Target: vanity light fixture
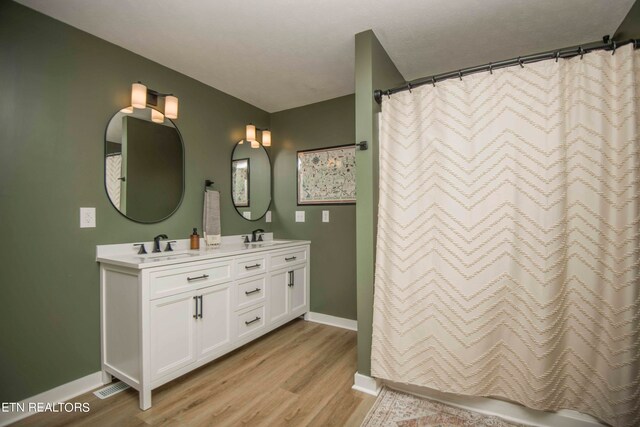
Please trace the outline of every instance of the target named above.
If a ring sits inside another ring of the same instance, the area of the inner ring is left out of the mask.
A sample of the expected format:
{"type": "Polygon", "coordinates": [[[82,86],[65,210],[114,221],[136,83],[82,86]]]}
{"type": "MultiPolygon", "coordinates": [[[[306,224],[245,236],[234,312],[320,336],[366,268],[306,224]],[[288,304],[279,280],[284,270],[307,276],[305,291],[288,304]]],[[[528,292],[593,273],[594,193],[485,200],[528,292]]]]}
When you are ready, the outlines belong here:
{"type": "Polygon", "coordinates": [[[165,98],[165,103],[164,114],[167,118],[172,119],[177,119],[178,115],[178,98],[172,95],[167,95],[165,98]]]}
{"type": "Polygon", "coordinates": [[[121,110],[125,113],[131,113],[133,108],[143,109],[149,106],[155,108],[160,108],[160,98],[164,99],[163,111],[152,110],[152,120],[158,123],[162,123],[165,117],[169,119],[178,119],[178,98],[170,93],[161,93],[148,88],[140,82],[132,83],[131,96],[131,107],[121,110]]]}
{"type": "Polygon", "coordinates": [[[151,120],[156,123],[163,123],[164,121],[164,117],[165,117],[160,111],[153,109],[151,109],[151,120]]]}
{"type": "Polygon", "coordinates": [[[262,135],[262,146],[267,147],[271,147],[271,133],[267,128],[263,129],[257,128],[252,124],[246,125],[245,138],[244,140],[239,141],[239,144],[242,144],[245,140],[251,143],[251,148],[259,148],[261,143],[257,139],[257,131],[260,131],[262,135]]]}
{"type": "Polygon", "coordinates": [[[252,141],[256,140],[256,127],[252,124],[250,124],[246,126],[246,132],[245,139],[248,141],[252,141]]]}
{"type": "Polygon", "coordinates": [[[142,109],[146,108],[147,98],[147,87],[141,83],[132,83],[131,103],[134,108],[142,109]]]}
{"type": "Polygon", "coordinates": [[[262,132],[262,145],[266,147],[270,147],[271,145],[271,133],[268,129],[264,129],[262,132]]]}

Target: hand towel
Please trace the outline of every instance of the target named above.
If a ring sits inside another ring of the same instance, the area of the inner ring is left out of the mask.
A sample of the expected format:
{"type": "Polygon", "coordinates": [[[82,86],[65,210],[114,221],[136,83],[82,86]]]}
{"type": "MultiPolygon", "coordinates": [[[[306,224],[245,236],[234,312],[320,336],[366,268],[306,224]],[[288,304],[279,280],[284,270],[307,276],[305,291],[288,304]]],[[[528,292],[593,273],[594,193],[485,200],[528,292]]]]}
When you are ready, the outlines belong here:
{"type": "Polygon", "coordinates": [[[220,196],[218,191],[206,189],[204,193],[203,216],[203,231],[205,244],[210,247],[216,247],[220,245],[221,239],[220,212],[220,196]]]}

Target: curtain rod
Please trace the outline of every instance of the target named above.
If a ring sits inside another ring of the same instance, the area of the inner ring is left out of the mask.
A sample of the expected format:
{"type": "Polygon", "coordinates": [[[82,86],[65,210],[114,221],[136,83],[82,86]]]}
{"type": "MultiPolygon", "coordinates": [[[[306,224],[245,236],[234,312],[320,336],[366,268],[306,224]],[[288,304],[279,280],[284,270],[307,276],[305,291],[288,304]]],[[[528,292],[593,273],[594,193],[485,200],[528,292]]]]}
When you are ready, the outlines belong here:
{"type": "Polygon", "coordinates": [[[394,94],[428,84],[434,85],[439,82],[454,78],[461,78],[464,76],[486,71],[493,72],[493,70],[518,65],[522,67],[527,63],[531,63],[553,59],[557,60],[579,56],[582,58],[584,54],[599,50],[610,50],[614,55],[617,48],[629,44],[633,44],[634,48],[640,48],[640,39],[633,39],[621,42],[611,41],[608,36],[604,36],[602,42],[596,42],[585,47],[581,46],[577,48],[568,48],[514,58],[472,67],[465,68],[455,71],[430,76],[414,80],[397,87],[385,90],[374,90],[374,99],[378,104],[382,104],[382,99],[385,95],[389,97],[394,94]]]}

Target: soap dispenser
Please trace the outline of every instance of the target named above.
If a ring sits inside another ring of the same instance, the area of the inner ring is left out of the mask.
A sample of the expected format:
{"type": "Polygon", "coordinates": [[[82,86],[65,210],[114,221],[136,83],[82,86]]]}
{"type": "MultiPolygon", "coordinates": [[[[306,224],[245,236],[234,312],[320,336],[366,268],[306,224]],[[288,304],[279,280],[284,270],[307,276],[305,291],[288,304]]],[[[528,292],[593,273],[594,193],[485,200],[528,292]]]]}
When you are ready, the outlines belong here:
{"type": "Polygon", "coordinates": [[[193,233],[190,237],[190,249],[195,250],[199,249],[200,237],[197,232],[197,228],[193,228],[193,233]]]}

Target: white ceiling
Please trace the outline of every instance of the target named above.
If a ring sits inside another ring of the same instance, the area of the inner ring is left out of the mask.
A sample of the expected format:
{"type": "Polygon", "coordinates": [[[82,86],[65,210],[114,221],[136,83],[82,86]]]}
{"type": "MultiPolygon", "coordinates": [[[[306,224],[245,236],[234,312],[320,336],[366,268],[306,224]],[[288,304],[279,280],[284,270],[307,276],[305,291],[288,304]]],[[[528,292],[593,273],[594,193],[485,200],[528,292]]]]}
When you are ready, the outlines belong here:
{"type": "Polygon", "coordinates": [[[354,92],[354,34],[369,29],[373,30],[404,77],[409,80],[432,74],[517,56],[599,40],[604,34],[613,34],[635,0],[262,0],[54,0],[18,0],[18,2],[171,68],[270,112],[309,104],[354,92]]]}

